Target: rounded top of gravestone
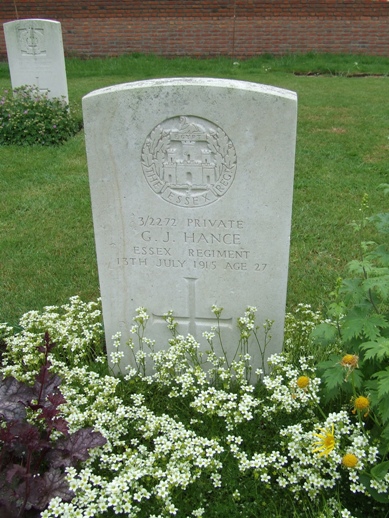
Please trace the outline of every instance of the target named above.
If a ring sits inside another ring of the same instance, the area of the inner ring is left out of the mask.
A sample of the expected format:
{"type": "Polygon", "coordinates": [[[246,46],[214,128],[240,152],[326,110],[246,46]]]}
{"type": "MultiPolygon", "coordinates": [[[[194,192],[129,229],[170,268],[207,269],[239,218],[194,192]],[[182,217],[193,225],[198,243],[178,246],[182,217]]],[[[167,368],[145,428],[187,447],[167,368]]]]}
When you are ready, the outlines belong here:
{"type": "Polygon", "coordinates": [[[60,21],[47,19],[33,18],[29,18],[27,19],[22,19],[14,20],[9,22],[5,22],[3,25],[5,29],[7,27],[5,26],[10,26],[13,24],[22,24],[34,22],[38,22],[42,23],[43,22],[48,23],[61,25],[60,21]]]}
{"type": "Polygon", "coordinates": [[[293,100],[296,100],[297,94],[292,91],[268,85],[245,81],[229,79],[192,77],[187,77],[183,78],[164,78],[136,81],[107,87],[93,91],[82,98],[86,99],[94,96],[110,94],[129,90],[140,89],[166,87],[176,87],[185,86],[222,88],[248,91],[281,97],[293,100]]]}

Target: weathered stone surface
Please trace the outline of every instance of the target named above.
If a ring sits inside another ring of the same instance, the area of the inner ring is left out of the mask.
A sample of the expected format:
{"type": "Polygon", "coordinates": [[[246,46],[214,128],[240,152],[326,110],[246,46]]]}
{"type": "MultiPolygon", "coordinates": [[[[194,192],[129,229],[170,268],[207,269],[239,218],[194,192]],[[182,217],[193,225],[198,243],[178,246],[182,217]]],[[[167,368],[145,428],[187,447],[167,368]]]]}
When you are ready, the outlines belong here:
{"type": "Polygon", "coordinates": [[[43,92],[48,92],[48,97],[64,97],[68,103],[68,92],[61,27],[60,22],[41,19],[25,19],[8,22],[3,24],[12,86],[14,88],[24,85],[35,85],[43,92]]]}
{"type": "MultiPolygon", "coordinates": [[[[156,349],[166,347],[169,336],[162,315],[173,309],[181,335],[190,333],[207,349],[202,333],[210,330],[216,321],[211,309],[212,305],[222,306],[221,326],[229,359],[233,358],[240,337],[236,322],[248,305],[258,307],[257,320],[260,325],[267,319],[275,320],[267,355],[281,349],[282,343],[287,281],[294,166],[297,97],[294,92],[257,84],[231,80],[194,78],[176,78],[135,82],[94,91],[83,98],[83,107],[94,224],[106,337],[111,351],[111,336],[121,330],[124,342],[129,336],[135,309],[144,305],[151,316],[145,335],[156,340],[156,349]]],[[[251,351],[255,368],[260,365],[259,349],[253,345],[251,351]]],[[[131,362],[131,355],[126,351],[125,363],[131,362]]]]}

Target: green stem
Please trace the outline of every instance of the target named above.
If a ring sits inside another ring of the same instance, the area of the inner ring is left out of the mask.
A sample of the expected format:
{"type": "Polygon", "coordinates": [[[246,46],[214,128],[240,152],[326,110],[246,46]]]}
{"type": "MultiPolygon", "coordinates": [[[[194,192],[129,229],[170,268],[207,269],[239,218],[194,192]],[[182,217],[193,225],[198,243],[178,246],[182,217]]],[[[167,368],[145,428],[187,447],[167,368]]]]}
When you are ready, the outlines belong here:
{"type": "Polygon", "coordinates": [[[217,316],[217,328],[216,333],[219,339],[220,346],[223,353],[223,355],[225,359],[227,368],[230,369],[230,367],[225,349],[224,348],[222,339],[221,335],[220,322],[220,318],[218,314],[217,316]]]}

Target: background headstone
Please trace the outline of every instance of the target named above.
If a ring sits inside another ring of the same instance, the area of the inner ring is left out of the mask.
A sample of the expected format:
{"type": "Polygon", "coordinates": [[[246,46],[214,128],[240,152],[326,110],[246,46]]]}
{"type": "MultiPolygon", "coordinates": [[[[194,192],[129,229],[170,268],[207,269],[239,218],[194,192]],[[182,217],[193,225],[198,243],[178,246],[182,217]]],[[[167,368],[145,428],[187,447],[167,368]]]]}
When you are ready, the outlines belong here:
{"type": "MultiPolygon", "coordinates": [[[[112,335],[120,331],[124,342],[129,338],[136,307],[145,306],[151,316],[146,329],[146,337],[156,340],[156,348],[166,347],[170,335],[163,320],[163,314],[173,309],[180,334],[192,334],[205,348],[209,348],[202,334],[217,323],[211,309],[213,304],[224,308],[221,318],[224,345],[231,360],[235,353],[239,337],[236,322],[248,305],[258,307],[257,320],[260,325],[267,319],[275,320],[268,355],[282,348],[287,281],[295,150],[297,99],[295,92],[247,82],[219,79],[187,78],[149,80],[110,87],[92,92],[83,98],[84,122],[99,274],[108,352],[112,350],[112,335]]],[[[261,365],[258,350],[253,347],[254,367],[261,365]]],[[[125,348],[126,362],[131,362],[131,356],[125,348]]]]}
{"type": "Polygon", "coordinates": [[[56,97],[60,98],[64,97],[68,104],[68,94],[61,26],[60,22],[41,19],[25,19],[4,23],[4,30],[12,87],[14,88],[24,85],[36,85],[42,93],[47,91],[49,98],[56,97]]]}

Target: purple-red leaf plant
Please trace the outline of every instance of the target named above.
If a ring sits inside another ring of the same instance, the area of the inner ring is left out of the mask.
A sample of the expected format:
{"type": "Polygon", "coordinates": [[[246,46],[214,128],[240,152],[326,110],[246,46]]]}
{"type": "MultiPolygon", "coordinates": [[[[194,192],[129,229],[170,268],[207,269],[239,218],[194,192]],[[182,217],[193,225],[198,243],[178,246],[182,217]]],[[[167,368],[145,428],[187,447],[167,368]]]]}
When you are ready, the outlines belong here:
{"type": "Polygon", "coordinates": [[[66,402],[60,391],[61,377],[50,373],[49,351],[55,346],[46,332],[42,346],[37,349],[45,355],[43,364],[32,387],[11,377],[3,378],[0,374],[0,516],[10,518],[29,516],[38,516],[40,511],[44,510],[52,498],[58,497],[65,501],[71,501],[73,494],[66,481],[65,468],[76,465],[89,457],[88,450],[105,444],[106,440],[101,434],[89,428],[81,429],[70,435],[66,420],[60,416],[60,405],[66,402]],[[60,432],[53,437],[52,431],[60,432]]]}

